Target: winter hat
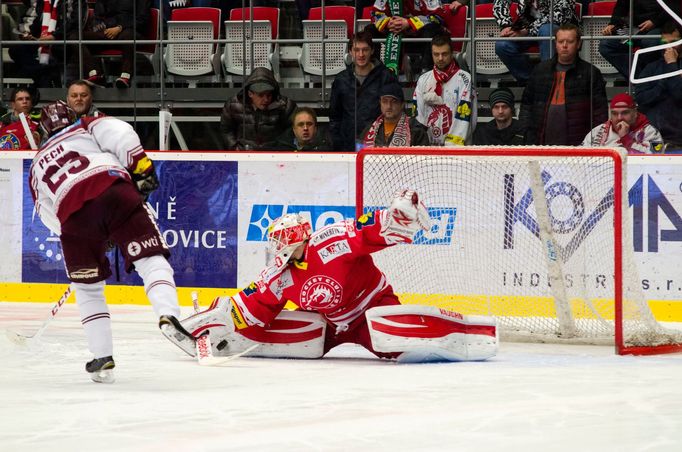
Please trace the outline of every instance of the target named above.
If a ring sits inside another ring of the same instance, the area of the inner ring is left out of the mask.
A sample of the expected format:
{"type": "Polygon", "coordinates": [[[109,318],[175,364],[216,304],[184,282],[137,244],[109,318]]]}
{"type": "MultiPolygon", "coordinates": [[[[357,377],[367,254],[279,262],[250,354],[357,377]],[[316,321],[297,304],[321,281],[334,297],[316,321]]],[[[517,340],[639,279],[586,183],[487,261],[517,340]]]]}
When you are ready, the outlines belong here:
{"type": "Polygon", "coordinates": [[[385,96],[389,96],[393,97],[397,99],[401,102],[405,102],[403,90],[401,86],[398,83],[392,82],[383,85],[380,92],[381,97],[385,96]]]}
{"type": "Polygon", "coordinates": [[[264,82],[257,82],[248,86],[248,90],[250,91],[258,94],[266,92],[271,92],[275,90],[275,89],[270,83],[264,82]]]}
{"type": "Polygon", "coordinates": [[[491,92],[489,96],[489,102],[492,109],[497,102],[502,102],[508,105],[512,108],[514,108],[514,101],[515,103],[514,95],[510,89],[502,87],[504,88],[498,88],[491,92]]]}
{"type": "Polygon", "coordinates": [[[613,97],[610,103],[610,109],[619,108],[626,108],[635,109],[637,106],[632,96],[626,93],[620,93],[613,97]]]}

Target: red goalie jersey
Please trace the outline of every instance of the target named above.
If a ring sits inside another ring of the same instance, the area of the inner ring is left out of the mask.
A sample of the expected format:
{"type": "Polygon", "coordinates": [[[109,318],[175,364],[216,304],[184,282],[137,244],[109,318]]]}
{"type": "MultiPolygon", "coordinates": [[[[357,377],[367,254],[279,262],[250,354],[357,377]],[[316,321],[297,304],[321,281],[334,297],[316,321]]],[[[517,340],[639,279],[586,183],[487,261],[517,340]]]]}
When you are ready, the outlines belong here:
{"type": "Polygon", "coordinates": [[[319,312],[334,326],[339,333],[353,328],[353,322],[358,319],[364,320],[364,312],[372,306],[400,304],[383,273],[376,267],[370,254],[404,240],[382,231],[382,225],[387,219],[388,211],[378,211],[363,216],[356,221],[348,220],[327,226],[312,234],[301,260],[292,262],[280,269],[275,266],[266,268],[253,283],[233,297],[232,317],[237,328],[242,329],[255,325],[263,327],[271,322],[283,308],[287,301],[291,301],[302,309],[319,312]]]}

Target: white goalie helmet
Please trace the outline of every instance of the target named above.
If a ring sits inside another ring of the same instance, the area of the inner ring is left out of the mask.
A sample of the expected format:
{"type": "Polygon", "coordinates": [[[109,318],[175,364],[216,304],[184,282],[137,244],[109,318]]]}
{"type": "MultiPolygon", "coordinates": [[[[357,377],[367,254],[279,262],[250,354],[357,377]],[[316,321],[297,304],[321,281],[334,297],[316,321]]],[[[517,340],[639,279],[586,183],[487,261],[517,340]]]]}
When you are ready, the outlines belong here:
{"type": "Polygon", "coordinates": [[[310,222],[304,217],[298,214],[285,214],[273,222],[270,226],[268,232],[268,244],[270,251],[274,256],[275,264],[278,268],[282,268],[290,259],[295,250],[303,243],[311,238],[312,228],[310,222]]]}

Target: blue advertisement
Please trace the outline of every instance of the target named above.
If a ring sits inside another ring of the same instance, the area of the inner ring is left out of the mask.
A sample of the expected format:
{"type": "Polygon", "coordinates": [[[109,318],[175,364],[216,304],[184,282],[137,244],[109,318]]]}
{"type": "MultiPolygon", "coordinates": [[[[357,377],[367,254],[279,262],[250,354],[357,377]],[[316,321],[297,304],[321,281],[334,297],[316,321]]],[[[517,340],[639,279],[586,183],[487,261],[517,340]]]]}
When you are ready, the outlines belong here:
{"type": "MultiPolygon", "coordinates": [[[[170,262],[175,272],[176,285],[187,287],[236,287],[237,271],[237,230],[238,184],[237,162],[198,162],[156,161],[155,166],[162,186],[149,197],[148,203],[154,213],[160,230],[171,252],[170,262]]],[[[22,280],[26,282],[67,283],[59,240],[42,223],[33,210],[33,204],[28,185],[24,183],[22,280]]],[[[122,255],[113,251],[108,254],[113,274],[107,284],[142,285],[141,278],[134,272],[130,275],[125,272],[122,255]]],[[[24,180],[28,179],[29,160],[24,165],[24,180]]]]}

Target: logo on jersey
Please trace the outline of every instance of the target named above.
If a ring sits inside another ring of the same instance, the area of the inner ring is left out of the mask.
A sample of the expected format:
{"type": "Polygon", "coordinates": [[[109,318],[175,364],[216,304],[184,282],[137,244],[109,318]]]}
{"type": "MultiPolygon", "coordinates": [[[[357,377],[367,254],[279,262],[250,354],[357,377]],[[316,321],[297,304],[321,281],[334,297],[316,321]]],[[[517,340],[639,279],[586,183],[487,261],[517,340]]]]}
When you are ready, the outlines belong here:
{"type": "Polygon", "coordinates": [[[86,269],[81,269],[69,272],[69,278],[73,280],[88,280],[99,276],[99,272],[98,268],[84,268],[86,269]]]}
{"type": "Polygon", "coordinates": [[[342,299],[343,290],[341,285],[333,278],[324,276],[314,276],[307,280],[302,286],[300,294],[300,306],[304,309],[332,309],[339,305],[342,299]]]}
{"type": "Polygon", "coordinates": [[[293,279],[290,271],[285,271],[277,278],[271,283],[269,287],[271,291],[278,299],[282,299],[283,291],[287,288],[293,286],[293,279]]]}
{"type": "Polygon", "coordinates": [[[330,244],[323,248],[316,250],[322,262],[326,264],[335,259],[343,255],[351,253],[351,249],[349,244],[347,240],[341,240],[330,244]]]}
{"type": "Polygon", "coordinates": [[[21,145],[19,140],[16,135],[10,133],[0,137],[0,149],[7,149],[5,150],[14,149],[19,149],[21,145]]]}
{"type": "Polygon", "coordinates": [[[319,231],[313,235],[310,241],[311,246],[316,246],[332,238],[336,237],[340,237],[346,235],[347,230],[345,226],[331,226],[323,229],[319,231]]]}
{"type": "Polygon", "coordinates": [[[133,241],[128,244],[127,249],[128,254],[130,257],[134,257],[138,256],[141,252],[142,251],[142,247],[138,242],[134,241],[133,241]]]}

